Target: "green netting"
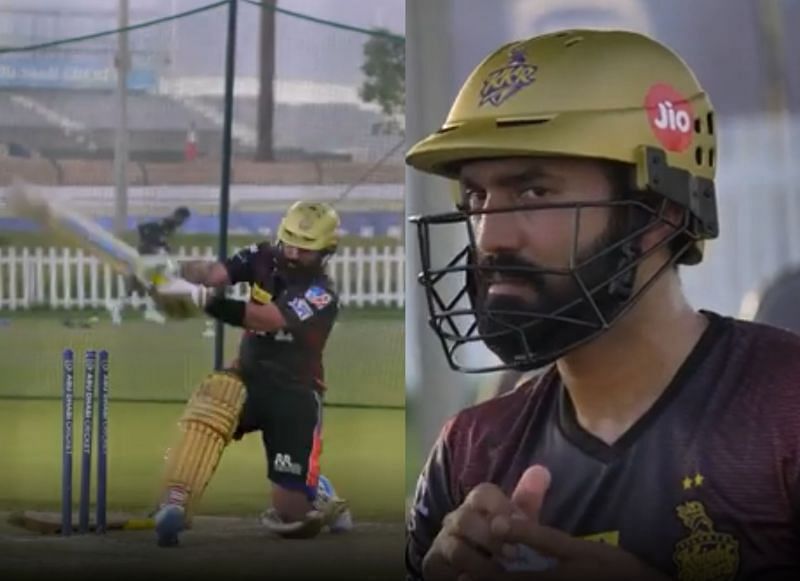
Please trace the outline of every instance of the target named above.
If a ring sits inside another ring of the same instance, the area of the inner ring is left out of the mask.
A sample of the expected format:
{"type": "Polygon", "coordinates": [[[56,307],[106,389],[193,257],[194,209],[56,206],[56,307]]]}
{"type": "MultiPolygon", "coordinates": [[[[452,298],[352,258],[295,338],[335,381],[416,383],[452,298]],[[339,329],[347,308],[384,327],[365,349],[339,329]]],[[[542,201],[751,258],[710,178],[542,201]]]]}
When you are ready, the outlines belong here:
{"type": "MultiPolygon", "coordinates": [[[[188,206],[193,216],[173,239],[172,252],[181,257],[214,257],[216,246],[223,144],[225,52],[229,0],[189,8],[181,0],[142,10],[131,0],[128,26],[120,27],[115,2],[104,10],[0,8],[0,197],[14,174],[110,228],[124,214],[125,238],[136,244],[139,224],[166,216],[179,206],[188,206]],[[118,205],[114,158],[121,142],[128,153],[124,206],[118,205]],[[129,67],[123,96],[117,84],[120,39],[127,39],[129,67]]],[[[387,113],[361,97],[365,42],[403,43],[402,35],[296,11],[294,7],[241,0],[238,5],[229,239],[231,249],[273,236],[280,215],[295,198],[334,201],[342,215],[346,247],[332,267],[347,304],[328,346],[326,368],[330,405],[403,407],[403,254],[399,248],[403,206],[402,111],[387,113]],[[261,66],[264,53],[274,59],[270,101],[261,90],[261,66]],[[260,33],[267,12],[274,18],[274,52],[264,50],[260,33]],[[265,156],[260,125],[266,111],[272,111],[271,150],[265,156]]],[[[146,299],[136,296],[119,312],[122,282],[89,257],[59,245],[15,217],[0,203],[0,369],[0,398],[59,398],[61,352],[64,347],[110,349],[112,360],[112,399],[158,401],[182,401],[212,365],[213,339],[204,321],[161,324],[146,319],[146,299]]],[[[225,342],[227,359],[234,357],[239,333],[229,330],[225,342]]]]}

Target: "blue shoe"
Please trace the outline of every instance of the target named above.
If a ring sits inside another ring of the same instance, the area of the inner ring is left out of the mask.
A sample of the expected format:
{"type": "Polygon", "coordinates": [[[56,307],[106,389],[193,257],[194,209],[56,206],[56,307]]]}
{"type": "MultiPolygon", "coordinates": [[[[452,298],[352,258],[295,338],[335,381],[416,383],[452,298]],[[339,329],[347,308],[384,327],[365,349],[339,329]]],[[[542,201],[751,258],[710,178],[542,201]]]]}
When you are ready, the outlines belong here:
{"type": "Polygon", "coordinates": [[[155,515],[155,529],[157,536],[157,545],[160,547],[172,547],[178,545],[178,534],[185,529],[185,511],[183,507],[175,504],[166,504],[159,509],[155,515]]]}

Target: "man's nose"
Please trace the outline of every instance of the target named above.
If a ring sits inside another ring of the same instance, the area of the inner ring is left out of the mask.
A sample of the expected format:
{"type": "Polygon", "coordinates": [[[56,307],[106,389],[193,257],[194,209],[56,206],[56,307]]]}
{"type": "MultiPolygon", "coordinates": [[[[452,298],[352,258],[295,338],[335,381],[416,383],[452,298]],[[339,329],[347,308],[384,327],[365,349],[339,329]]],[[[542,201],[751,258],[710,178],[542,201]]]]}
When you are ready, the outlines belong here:
{"type": "Polygon", "coordinates": [[[484,254],[514,253],[520,250],[523,244],[525,223],[520,214],[514,207],[505,202],[497,195],[489,194],[483,210],[489,212],[475,216],[475,233],[478,250],[484,254]]]}

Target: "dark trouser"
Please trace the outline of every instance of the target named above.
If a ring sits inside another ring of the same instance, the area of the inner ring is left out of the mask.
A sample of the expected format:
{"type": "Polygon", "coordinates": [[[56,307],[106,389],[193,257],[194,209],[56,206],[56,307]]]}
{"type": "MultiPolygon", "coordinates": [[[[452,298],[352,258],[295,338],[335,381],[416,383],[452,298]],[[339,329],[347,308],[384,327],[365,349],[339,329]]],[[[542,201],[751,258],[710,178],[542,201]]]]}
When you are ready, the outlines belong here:
{"type": "Polygon", "coordinates": [[[322,405],[321,396],[311,388],[289,387],[279,387],[272,385],[248,385],[247,397],[234,438],[239,439],[246,433],[260,430],[267,457],[269,480],[282,487],[305,492],[310,501],[315,499],[320,471],[319,461],[321,453],[322,405]]]}

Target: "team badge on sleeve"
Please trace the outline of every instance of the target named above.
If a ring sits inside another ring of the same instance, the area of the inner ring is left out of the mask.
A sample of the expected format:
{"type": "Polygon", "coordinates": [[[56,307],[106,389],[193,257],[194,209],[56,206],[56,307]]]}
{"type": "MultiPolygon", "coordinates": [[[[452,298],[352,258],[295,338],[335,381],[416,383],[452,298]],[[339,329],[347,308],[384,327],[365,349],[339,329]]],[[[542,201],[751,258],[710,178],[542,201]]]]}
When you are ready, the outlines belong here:
{"type": "Polygon", "coordinates": [[[331,303],[333,299],[330,293],[321,287],[317,286],[312,286],[305,292],[305,299],[314,306],[317,310],[321,310],[331,303]]]}
{"type": "Polygon", "coordinates": [[[304,321],[308,319],[313,316],[313,311],[310,305],[301,297],[297,297],[288,303],[289,307],[295,312],[298,317],[300,321],[304,321]]]}

